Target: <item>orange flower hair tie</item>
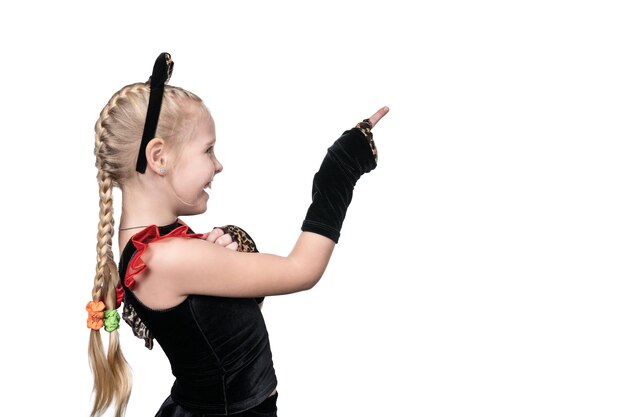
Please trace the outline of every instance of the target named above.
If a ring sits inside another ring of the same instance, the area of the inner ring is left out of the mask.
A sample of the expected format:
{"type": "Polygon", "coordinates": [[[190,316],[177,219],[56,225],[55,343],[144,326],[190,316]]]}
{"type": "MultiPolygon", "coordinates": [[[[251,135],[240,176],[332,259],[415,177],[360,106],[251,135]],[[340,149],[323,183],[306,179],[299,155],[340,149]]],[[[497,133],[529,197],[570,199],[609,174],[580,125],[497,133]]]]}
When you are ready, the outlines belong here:
{"type": "Polygon", "coordinates": [[[88,313],[87,323],[87,327],[93,330],[98,330],[103,327],[104,323],[103,321],[105,305],[102,301],[91,301],[86,304],[86,309],[88,313]]]}

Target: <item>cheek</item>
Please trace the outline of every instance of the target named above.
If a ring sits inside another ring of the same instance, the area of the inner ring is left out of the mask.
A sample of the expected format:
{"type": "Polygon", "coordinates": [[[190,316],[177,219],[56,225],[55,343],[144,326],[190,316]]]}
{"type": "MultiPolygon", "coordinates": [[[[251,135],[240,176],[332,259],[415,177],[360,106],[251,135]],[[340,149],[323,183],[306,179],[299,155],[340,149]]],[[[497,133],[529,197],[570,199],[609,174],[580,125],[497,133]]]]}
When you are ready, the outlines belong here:
{"type": "Polygon", "coordinates": [[[179,169],[174,171],[172,177],[173,183],[178,187],[183,187],[188,186],[195,176],[193,174],[194,171],[192,169],[184,168],[183,169],[179,168],[179,169]]]}

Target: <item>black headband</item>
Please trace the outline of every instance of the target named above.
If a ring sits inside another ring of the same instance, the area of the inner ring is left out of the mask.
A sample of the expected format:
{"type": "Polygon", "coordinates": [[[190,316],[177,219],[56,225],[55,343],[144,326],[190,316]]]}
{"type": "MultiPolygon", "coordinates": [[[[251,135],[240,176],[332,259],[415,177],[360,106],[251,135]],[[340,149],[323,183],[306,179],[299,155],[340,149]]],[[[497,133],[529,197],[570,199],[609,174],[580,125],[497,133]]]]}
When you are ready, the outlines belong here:
{"type": "Polygon", "coordinates": [[[159,118],[164,90],[164,86],[169,80],[172,74],[174,64],[169,53],[161,53],[156,60],[154,65],[152,74],[150,78],[150,94],[146,118],[140,147],[136,165],[136,171],[144,174],[147,166],[147,161],[145,153],[147,145],[155,136],[159,118]]]}

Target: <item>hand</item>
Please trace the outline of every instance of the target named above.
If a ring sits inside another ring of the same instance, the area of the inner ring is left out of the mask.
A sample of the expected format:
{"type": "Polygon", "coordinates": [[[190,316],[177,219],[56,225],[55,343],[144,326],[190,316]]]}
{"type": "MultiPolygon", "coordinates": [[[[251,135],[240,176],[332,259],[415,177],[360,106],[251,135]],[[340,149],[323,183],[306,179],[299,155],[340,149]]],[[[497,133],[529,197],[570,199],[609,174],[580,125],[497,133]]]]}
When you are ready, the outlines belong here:
{"type": "Polygon", "coordinates": [[[231,234],[225,234],[221,228],[214,228],[210,233],[206,234],[205,240],[209,241],[213,243],[217,244],[232,250],[237,250],[238,246],[237,242],[232,240],[231,234]]]}
{"type": "Polygon", "coordinates": [[[389,108],[386,106],[384,106],[375,113],[369,118],[371,125],[372,123],[372,128],[389,112],[389,108]]]}

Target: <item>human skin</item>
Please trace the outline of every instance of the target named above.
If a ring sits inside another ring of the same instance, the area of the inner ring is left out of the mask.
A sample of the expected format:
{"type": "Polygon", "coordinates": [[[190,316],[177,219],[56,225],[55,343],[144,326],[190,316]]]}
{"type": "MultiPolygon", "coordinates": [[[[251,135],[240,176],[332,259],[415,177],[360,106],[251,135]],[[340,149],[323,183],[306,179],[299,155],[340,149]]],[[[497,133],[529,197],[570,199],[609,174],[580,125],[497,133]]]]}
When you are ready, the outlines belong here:
{"type": "MultiPolygon", "coordinates": [[[[336,243],[323,235],[302,231],[290,254],[286,256],[263,253],[247,253],[230,250],[202,239],[165,239],[149,245],[142,258],[148,267],[137,279],[135,294],[144,304],[152,308],[168,308],[179,304],[190,294],[210,295],[229,297],[257,297],[292,293],[310,289],[321,279],[336,243]]],[[[149,185],[161,192],[153,198],[159,199],[159,204],[146,207],[157,221],[152,224],[168,224],[179,215],[204,213],[209,196],[202,187],[212,182],[214,176],[222,170],[219,162],[201,154],[207,151],[203,147],[215,142],[213,120],[207,118],[197,134],[185,149],[179,165],[173,166],[173,181],[163,180],[158,173],[161,164],[168,164],[169,155],[166,148],[157,142],[151,150],[148,145],[148,170],[144,185],[135,188],[145,193],[155,193],[149,185]],[[193,183],[186,183],[183,188],[178,178],[189,178],[195,174],[198,179],[193,183]],[[207,158],[204,165],[201,158],[207,158]]],[[[384,106],[369,118],[373,127],[390,111],[384,106]]],[[[152,198],[151,194],[135,200],[143,202],[152,198]]]]}

